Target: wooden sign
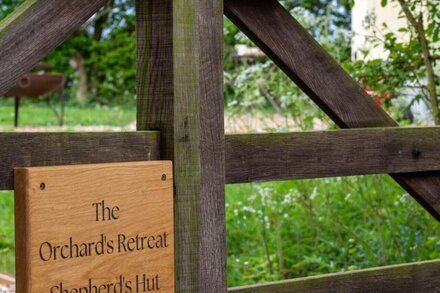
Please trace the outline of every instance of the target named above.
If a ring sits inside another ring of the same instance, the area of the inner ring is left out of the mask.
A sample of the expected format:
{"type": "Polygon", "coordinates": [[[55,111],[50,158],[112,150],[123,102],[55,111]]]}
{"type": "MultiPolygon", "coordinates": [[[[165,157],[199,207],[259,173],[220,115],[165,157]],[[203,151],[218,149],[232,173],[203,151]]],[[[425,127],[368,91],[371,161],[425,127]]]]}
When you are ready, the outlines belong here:
{"type": "Polygon", "coordinates": [[[15,169],[16,268],[17,293],[129,293],[152,292],[174,292],[173,182],[171,162],[167,161],[143,162],[68,166],[20,168],[15,169]]]}

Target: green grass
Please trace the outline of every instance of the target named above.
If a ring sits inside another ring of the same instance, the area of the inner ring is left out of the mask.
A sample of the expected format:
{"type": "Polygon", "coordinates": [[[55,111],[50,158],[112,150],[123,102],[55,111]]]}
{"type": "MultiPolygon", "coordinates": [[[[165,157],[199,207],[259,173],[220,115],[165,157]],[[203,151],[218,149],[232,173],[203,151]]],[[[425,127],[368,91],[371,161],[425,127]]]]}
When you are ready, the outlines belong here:
{"type": "Polygon", "coordinates": [[[13,192],[0,192],[0,272],[7,272],[13,274],[15,262],[14,257],[14,213],[13,192]]]}
{"type": "Polygon", "coordinates": [[[230,185],[226,187],[227,202],[228,286],[237,286],[313,275],[440,258],[440,225],[410,196],[387,175],[291,181],[254,184],[230,185]]]}
{"type": "MultiPolygon", "coordinates": [[[[67,105],[65,109],[65,126],[75,126],[80,125],[85,126],[96,125],[119,126],[125,126],[135,121],[136,117],[135,107],[102,107],[98,106],[88,107],[83,107],[67,105]]],[[[44,103],[23,99],[19,115],[19,126],[58,126],[58,120],[51,109],[44,103]]],[[[14,110],[12,101],[3,101],[0,105],[0,125],[7,128],[7,130],[13,130],[14,110]]]]}

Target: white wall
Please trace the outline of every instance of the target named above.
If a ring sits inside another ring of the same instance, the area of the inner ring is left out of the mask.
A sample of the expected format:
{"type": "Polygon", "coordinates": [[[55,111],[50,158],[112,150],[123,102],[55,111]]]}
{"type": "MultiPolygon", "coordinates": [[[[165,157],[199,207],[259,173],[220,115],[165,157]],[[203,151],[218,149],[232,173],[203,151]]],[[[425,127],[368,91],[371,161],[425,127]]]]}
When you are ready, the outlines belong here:
{"type": "Polygon", "coordinates": [[[404,40],[409,38],[405,34],[398,32],[399,28],[408,26],[404,18],[399,18],[400,9],[399,4],[393,1],[389,2],[387,6],[382,7],[379,0],[356,0],[352,12],[352,29],[353,35],[352,52],[352,56],[354,60],[364,59],[362,52],[364,50],[369,50],[370,52],[366,59],[377,59],[386,58],[386,51],[385,53],[382,47],[373,48],[372,44],[367,40],[367,36],[373,36],[375,29],[378,36],[385,34],[390,31],[396,34],[404,40]],[[373,27],[367,27],[366,20],[369,16],[373,16],[375,20],[373,23],[373,27]],[[385,23],[388,28],[383,28],[385,23]]]}

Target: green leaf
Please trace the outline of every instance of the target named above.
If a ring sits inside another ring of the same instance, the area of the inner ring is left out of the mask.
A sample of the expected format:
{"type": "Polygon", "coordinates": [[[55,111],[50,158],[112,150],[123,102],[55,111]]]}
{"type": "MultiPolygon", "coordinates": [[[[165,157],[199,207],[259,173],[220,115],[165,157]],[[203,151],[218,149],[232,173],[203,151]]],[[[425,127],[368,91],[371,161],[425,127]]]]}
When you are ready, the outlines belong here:
{"type": "Polygon", "coordinates": [[[407,28],[400,28],[399,27],[398,32],[406,33],[409,32],[409,29],[407,28]]]}
{"type": "Polygon", "coordinates": [[[386,0],[381,0],[381,5],[382,7],[386,6],[388,1],[386,0]]]}

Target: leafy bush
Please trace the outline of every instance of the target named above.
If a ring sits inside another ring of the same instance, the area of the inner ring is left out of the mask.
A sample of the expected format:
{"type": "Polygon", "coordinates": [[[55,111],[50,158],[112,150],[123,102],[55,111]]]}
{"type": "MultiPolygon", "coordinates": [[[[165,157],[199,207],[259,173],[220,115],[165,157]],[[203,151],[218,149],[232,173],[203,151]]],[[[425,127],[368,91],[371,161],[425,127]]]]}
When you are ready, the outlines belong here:
{"type": "Polygon", "coordinates": [[[366,176],[313,180],[304,180],[253,184],[231,185],[227,186],[227,203],[228,285],[234,286],[335,272],[439,258],[440,254],[440,225],[409,195],[387,175],[366,176]]]}

